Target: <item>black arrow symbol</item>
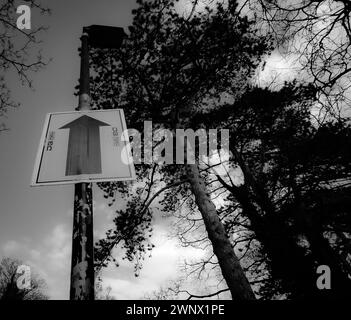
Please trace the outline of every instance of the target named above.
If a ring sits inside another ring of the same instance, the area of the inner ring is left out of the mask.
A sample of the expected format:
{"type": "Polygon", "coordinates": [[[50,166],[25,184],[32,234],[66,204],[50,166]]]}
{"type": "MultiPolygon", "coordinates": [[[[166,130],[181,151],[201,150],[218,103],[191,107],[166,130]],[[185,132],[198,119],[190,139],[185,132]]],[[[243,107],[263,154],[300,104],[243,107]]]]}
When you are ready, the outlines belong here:
{"type": "Polygon", "coordinates": [[[58,129],[70,129],[66,165],[66,171],[65,175],[94,174],[102,173],[101,162],[100,132],[99,126],[108,126],[110,125],[85,115],[65,125],[58,129]]]}

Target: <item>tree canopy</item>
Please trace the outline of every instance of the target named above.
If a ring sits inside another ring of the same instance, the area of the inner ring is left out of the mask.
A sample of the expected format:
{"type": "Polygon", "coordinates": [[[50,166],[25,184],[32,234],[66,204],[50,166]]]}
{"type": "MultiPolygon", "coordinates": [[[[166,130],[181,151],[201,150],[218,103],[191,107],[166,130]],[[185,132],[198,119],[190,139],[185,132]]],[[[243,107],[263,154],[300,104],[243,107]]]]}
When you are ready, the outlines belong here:
{"type": "Polygon", "coordinates": [[[119,51],[95,50],[91,57],[93,69],[92,96],[96,108],[124,108],[127,121],[132,127],[142,132],[145,120],[154,121],[154,150],[165,144],[157,136],[157,130],[225,128],[230,130],[230,144],[228,149],[205,157],[197,156],[195,164],[144,163],[137,166],[138,181],[134,190],[122,183],[104,183],[99,185],[112,206],[117,196],[125,198],[126,208],[116,211],[115,226],[96,245],[97,270],[113,259],[113,248],[121,244],[126,250],[126,258],[136,262],[136,276],[141,267],[145,254],[153,249],[149,239],[152,232],[153,215],[162,212],[177,219],[176,234],[183,245],[199,247],[208,250],[208,259],[187,265],[187,272],[201,274],[212,271],[226,282],[227,287],[202,296],[212,296],[229,290],[234,299],[270,298],[343,297],[349,294],[350,282],[349,241],[351,234],[348,212],[349,204],[350,153],[345,147],[350,141],[350,128],[346,118],[328,118],[322,123],[314,121],[312,111],[319,99],[320,88],[315,81],[304,83],[285,83],[278,89],[257,87],[254,77],[265,56],[273,49],[272,35],[257,29],[258,21],[249,15],[244,15],[241,7],[233,0],[226,5],[218,3],[201,11],[192,10],[188,15],[181,15],[174,7],[176,1],[160,0],[152,2],[139,0],[129,32],[119,51]],[[316,286],[316,267],[327,264],[333,271],[334,290],[320,291],[316,286]]]}

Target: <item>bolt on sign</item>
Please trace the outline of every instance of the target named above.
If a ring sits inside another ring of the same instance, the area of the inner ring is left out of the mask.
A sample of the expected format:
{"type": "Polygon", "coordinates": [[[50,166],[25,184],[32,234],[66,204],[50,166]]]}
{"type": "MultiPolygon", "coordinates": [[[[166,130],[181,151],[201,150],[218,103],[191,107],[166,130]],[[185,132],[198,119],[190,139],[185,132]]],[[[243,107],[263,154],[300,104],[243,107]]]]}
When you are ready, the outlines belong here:
{"type": "Polygon", "coordinates": [[[62,112],[56,113],[49,113],[46,117],[45,123],[39,146],[31,186],[77,183],[82,182],[124,181],[136,179],[124,114],[122,109],[113,109],[115,110],[62,112]]]}

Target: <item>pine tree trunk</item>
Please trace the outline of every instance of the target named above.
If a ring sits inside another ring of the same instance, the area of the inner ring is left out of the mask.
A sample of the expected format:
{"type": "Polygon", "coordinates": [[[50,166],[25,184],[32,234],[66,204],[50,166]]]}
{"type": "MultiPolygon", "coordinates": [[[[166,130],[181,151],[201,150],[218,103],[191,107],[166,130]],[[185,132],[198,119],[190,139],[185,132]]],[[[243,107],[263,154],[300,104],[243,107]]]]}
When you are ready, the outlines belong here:
{"type": "Polygon", "coordinates": [[[209,239],[212,243],[213,251],[217,258],[224,278],[230,290],[233,299],[238,300],[254,300],[255,296],[236,255],[229,240],[224,227],[217,213],[215,206],[209,196],[206,189],[203,178],[200,175],[197,164],[188,164],[186,167],[189,180],[195,200],[203,219],[208,235],[209,239]]]}

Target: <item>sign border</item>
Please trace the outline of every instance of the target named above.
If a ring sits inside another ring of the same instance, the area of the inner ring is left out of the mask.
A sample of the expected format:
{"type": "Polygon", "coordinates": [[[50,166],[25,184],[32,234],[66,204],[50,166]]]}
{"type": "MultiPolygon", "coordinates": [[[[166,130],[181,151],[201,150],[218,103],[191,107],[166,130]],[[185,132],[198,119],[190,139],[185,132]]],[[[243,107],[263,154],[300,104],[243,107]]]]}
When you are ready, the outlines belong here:
{"type": "Polygon", "coordinates": [[[131,149],[128,136],[126,136],[127,132],[127,128],[123,109],[107,109],[105,110],[95,110],[73,111],[69,111],[48,113],[45,118],[44,125],[41,136],[37,153],[35,162],[34,169],[31,180],[30,186],[34,187],[39,186],[56,185],[60,185],[82,183],[93,183],[106,182],[127,181],[131,181],[136,180],[135,170],[133,162],[133,158],[131,153],[131,149]],[[88,178],[88,174],[81,175],[76,177],[69,180],[62,181],[58,181],[38,182],[40,170],[41,159],[45,151],[44,152],[45,143],[52,115],[63,114],[84,114],[102,112],[110,112],[113,111],[118,111],[120,114],[121,123],[122,127],[122,133],[123,139],[125,146],[130,162],[128,166],[131,175],[127,177],[115,178],[88,178]]]}

